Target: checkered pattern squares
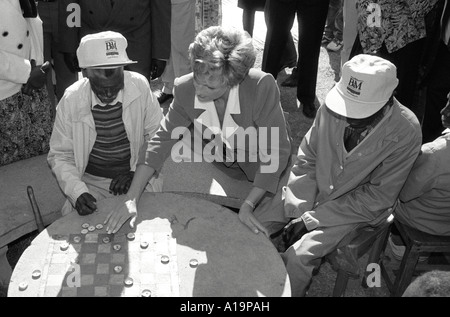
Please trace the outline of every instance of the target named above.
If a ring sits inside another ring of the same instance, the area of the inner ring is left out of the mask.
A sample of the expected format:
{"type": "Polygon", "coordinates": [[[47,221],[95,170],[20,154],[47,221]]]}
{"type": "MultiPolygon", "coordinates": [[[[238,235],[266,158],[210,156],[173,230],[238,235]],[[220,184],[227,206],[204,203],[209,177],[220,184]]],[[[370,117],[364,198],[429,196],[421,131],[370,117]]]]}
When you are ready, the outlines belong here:
{"type": "Polygon", "coordinates": [[[85,254],[82,254],[81,260],[81,264],[94,264],[96,259],[96,254],[94,253],[89,253],[85,254]]]}
{"type": "Polygon", "coordinates": [[[48,250],[46,265],[40,280],[46,283],[40,289],[39,296],[91,297],[141,296],[142,290],[150,290],[153,296],[178,296],[178,277],[176,259],[176,250],[172,249],[172,238],[166,234],[158,236],[159,233],[153,233],[137,234],[134,240],[128,241],[125,235],[109,235],[105,233],[89,233],[84,235],[74,234],[53,242],[48,250]],[[71,267],[71,263],[77,263],[79,267],[79,279],[80,287],[71,287],[74,282],[75,271],[71,267]],[[161,255],[167,255],[171,261],[165,264],[161,262],[161,255]],[[124,284],[126,277],[131,277],[134,285],[128,286],[124,284]],[[61,250],[61,244],[67,241],[70,246],[66,251],[61,250]],[[117,274],[113,269],[119,265],[123,270],[117,274]],[[149,244],[147,248],[140,247],[143,240],[149,244]],[[103,237],[110,237],[110,242],[104,243],[103,237]],[[112,248],[119,243],[122,248],[116,249],[112,248]],[[78,237],[80,241],[74,242],[74,236],[78,237]],[[171,272],[174,268],[176,272],[171,272]]]}
{"type": "Polygon", "coordinates": [[[99,244],[97,250],[98,253],[108,253],[108,255],[111,251],[111,244],[99,244]]]}
{"type": "Polygon", "coordinates": [[[96,273],[99,274],[108,274],[110,270],[110,264],[106,263],[98,263],[97,265],[97,269],[96,273]]]}
{"type": "Polygon", "coordinates": [[[98,286],[94,287],[94,296],[99,297],[107,297],[109,293],[108,287],[106,286],[98,286]]]}

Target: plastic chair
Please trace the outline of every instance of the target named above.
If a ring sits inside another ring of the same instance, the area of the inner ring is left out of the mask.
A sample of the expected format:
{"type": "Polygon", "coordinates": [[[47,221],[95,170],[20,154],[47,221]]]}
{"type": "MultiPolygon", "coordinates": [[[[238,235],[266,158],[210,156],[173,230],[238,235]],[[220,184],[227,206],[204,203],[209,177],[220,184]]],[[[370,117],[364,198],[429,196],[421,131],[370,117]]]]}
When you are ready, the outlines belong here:
{"type": "Polygon", "coordinates": [[[413,228],[396,220],[394,224],[398,230],[402,239],[405,243],[406,247],[400,266],[393,283],[391,280],[385,266],[382,262],[381,265],[381,270],[383,277],[392,296],[398,297],[403,295],[404,292],[411,282],[414,273],[435,270],[450,270],[450,265],[435,264],[424,262],[426,263],[418,263],[419,256],[435,252],[450,252],[450,236],[440,236],[428,234],[413,228]]]}
{"type": "Polygon", "coordinates": [[[366,267],[373,263],[380,264],[382,253],[386,246],[391,226],[394,221],[392,213],[383,223],[376,227],[369,227],[369,226],[358,228],[343,240],[335,251],[325,257],[325,258],[331,265],[336,272],[337,270],[337,275],[332,295],[335,297],[343,297],[350,277],[356,279],[362,277],[362,287],[367,288],[367,278],[369,273],[365,269],[362,273],[358,261],[359,259],[370,251],[366,267]]]}

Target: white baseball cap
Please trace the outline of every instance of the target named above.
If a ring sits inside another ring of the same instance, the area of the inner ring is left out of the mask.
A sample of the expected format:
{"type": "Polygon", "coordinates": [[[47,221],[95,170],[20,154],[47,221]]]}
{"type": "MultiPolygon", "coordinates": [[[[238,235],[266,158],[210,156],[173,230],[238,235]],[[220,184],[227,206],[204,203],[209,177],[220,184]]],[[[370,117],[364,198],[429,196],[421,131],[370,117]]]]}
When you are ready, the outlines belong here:
{"type": "Polygon", "coordinates": [[[345,63],[342,68],[342,76],[338,83],[330,90],[325,99],[325,103],[328,108],[334,112],[345,117],[359,119],[370,117],[383,107],[391,97],[398,84],[398,80],[396,76],[396,66],[390,62],[382,58],[372,55],[360,54],[345,63]]]}
{"type": "Polygon", "coordinates": [[[114,68],[138,62],[129,59],[126,50],[128,44],[126,38],[120,33],[108,31],[86,35],[81,40],[77,52],[77,56],[80,68],[114,68]]]}

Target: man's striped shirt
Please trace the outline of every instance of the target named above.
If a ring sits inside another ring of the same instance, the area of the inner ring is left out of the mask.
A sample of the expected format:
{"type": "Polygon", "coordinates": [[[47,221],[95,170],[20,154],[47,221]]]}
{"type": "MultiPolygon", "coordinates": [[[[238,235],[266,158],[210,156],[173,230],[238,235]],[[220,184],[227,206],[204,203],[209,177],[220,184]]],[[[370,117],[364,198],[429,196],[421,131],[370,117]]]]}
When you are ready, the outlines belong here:
{"type": "Polygon", "coordinates": [[[86,172],[92,175],[109,178],[114,178],[116,175],[130,171],[130,162],[131,156],[130,147],[130,143],[127,136],[124,123],[122,117],[122,103],[120,102],[113,105],[109,105],[101,106],[97,105],[92,108],[92,114],[94,119],[97,135],[96,141],[90,154],[86,172]]]}

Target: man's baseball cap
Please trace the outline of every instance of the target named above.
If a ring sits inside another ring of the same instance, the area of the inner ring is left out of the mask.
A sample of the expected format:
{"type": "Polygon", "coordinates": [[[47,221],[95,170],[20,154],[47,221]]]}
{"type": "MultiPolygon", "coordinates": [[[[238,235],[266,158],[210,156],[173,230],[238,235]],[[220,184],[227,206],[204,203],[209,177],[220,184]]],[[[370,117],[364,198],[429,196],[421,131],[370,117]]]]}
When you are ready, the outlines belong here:
{"type": "Polygon", "coordinates": [[[396,68],[394,64],[382,58],[372,55],[360,54],[345,63],[342,68],[342,75],[339,81],[330,91],[327,95],[325,101],[326,106],[334,112],[345,117],[359,119],[366,118],[374,114],[384,106],[391,97],[398,84],[398,80],[396,76],[396,68]]]}
{"type": "Polygon", "coordinates": [[[120,33],[110,31],[100,32],[101,33],[90,34],[83,37],[77,50],[77,56],[80,68],[114,68],[138,62],[129,59],[126,50],[128,44],[126,38],[120,33]]]}

